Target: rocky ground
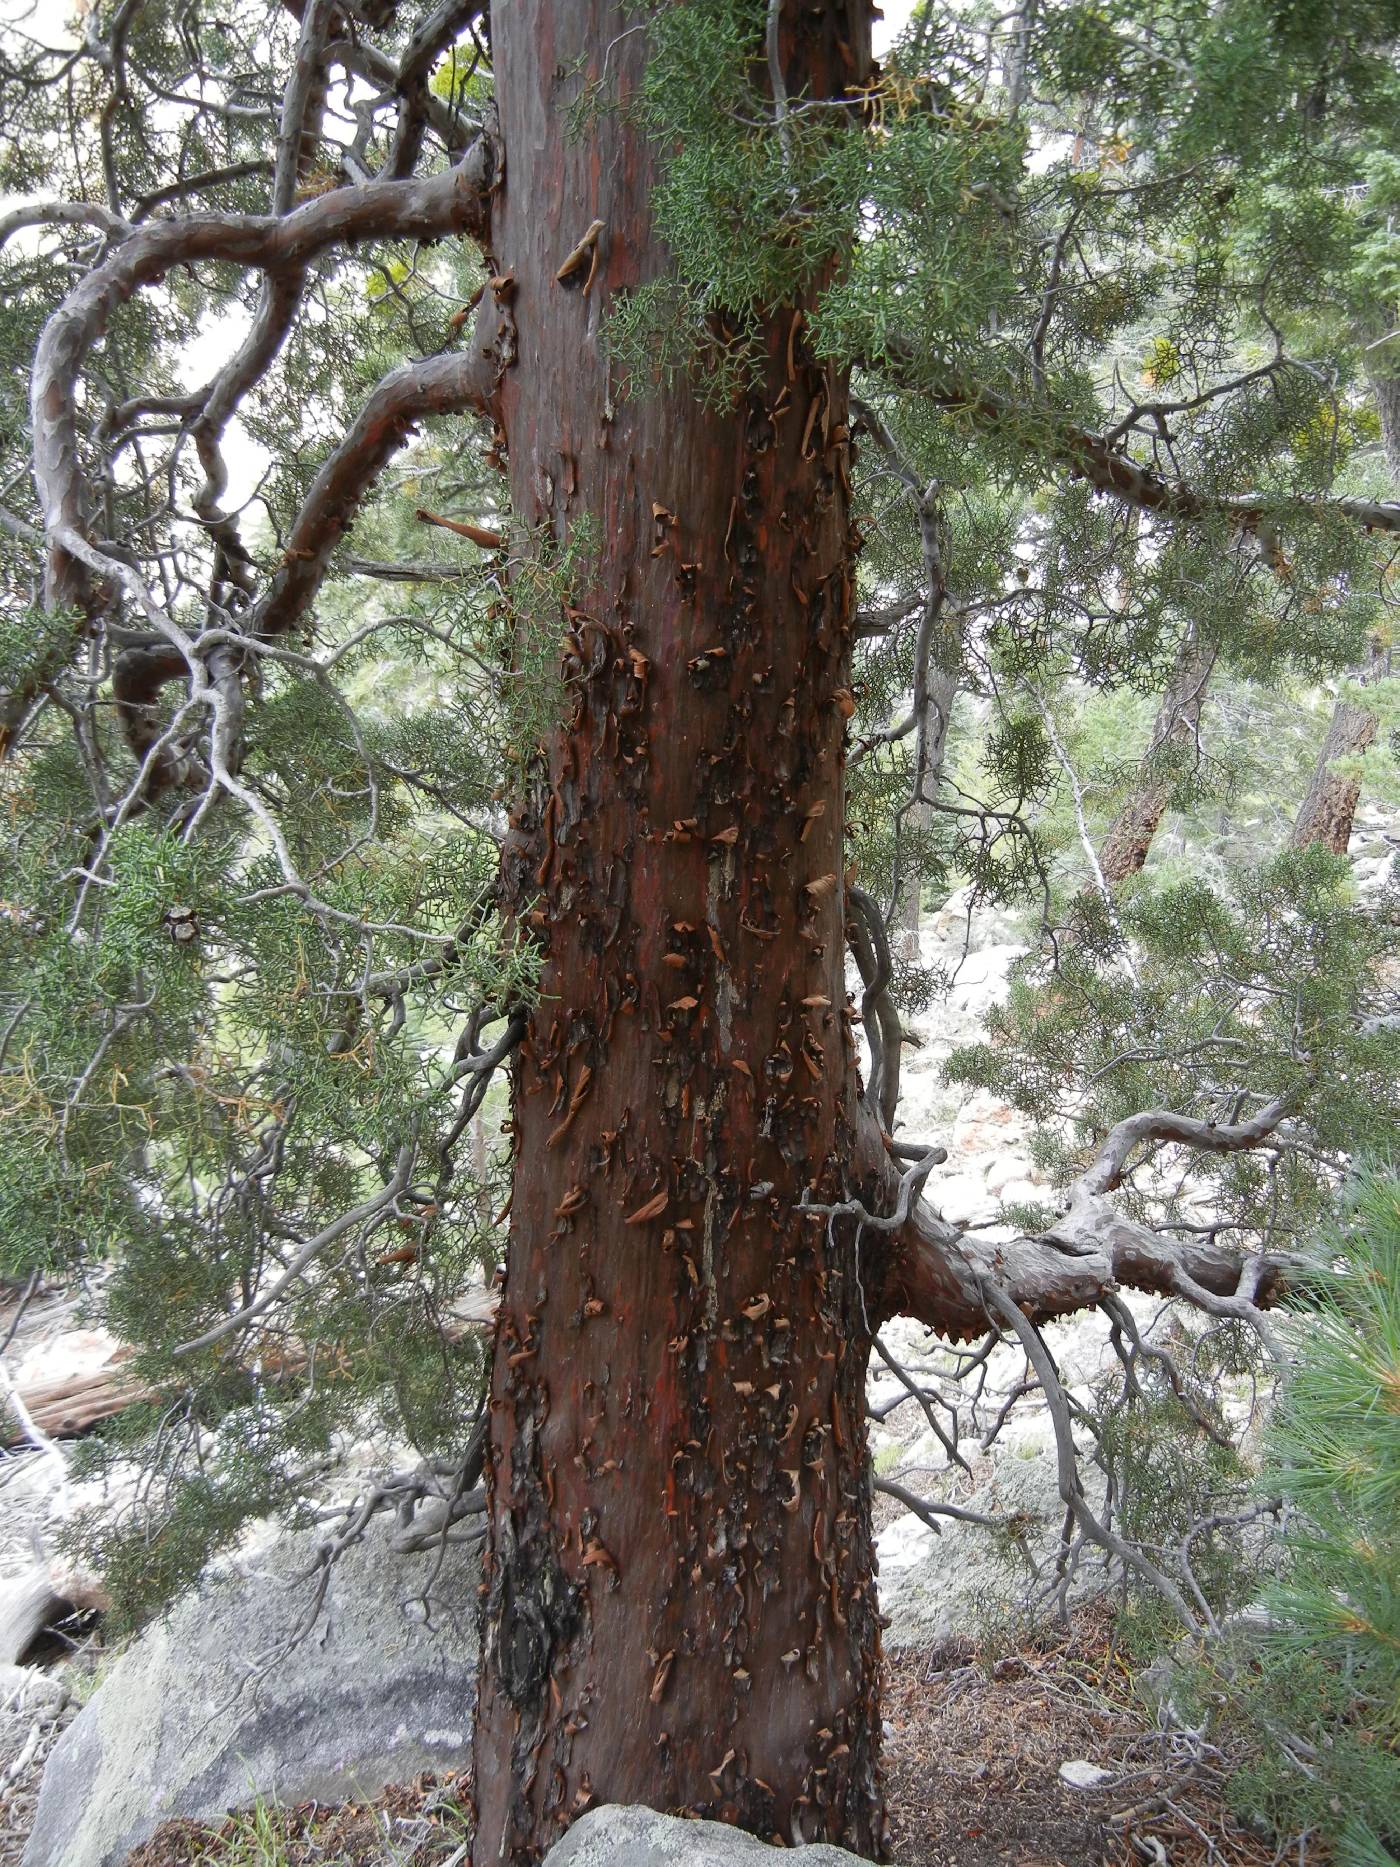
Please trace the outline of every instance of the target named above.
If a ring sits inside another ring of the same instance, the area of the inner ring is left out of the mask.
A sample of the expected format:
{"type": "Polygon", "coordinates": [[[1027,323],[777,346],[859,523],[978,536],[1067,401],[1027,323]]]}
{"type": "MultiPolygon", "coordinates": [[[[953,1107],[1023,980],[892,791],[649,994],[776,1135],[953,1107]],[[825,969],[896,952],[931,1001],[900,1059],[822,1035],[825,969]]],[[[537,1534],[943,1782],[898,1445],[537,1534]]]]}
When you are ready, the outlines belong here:
{"type": "MultiPolygon", "coordinates": [[[[1223,1793],[1230,1757],[1157,1723],[1130,1683],[1131,1661],[1114,1643],[1111,1615],[1101,1608],[1080,1611],[1072,1634],[1052,1632],[1012,1653],[962,1640],[892,1656],[885,1675],[885,1756],[894,1867],[1127,1867],[1145,1862],[1180,1867],[1278,1867],[1276,1852],[1230,1815],[1223,1793]]],[[[470,1838],[470,1774],[430,1777],[338,1805],[265,1806],[233,1817],[220,1828],[188,1821],[168,1824],[130,1858],[131,1867],[388,1867],[459,1867],[470,1838]]],[[[719,1867],[720,1857],[701,1848],[675,1867],[719,1867]]]]}

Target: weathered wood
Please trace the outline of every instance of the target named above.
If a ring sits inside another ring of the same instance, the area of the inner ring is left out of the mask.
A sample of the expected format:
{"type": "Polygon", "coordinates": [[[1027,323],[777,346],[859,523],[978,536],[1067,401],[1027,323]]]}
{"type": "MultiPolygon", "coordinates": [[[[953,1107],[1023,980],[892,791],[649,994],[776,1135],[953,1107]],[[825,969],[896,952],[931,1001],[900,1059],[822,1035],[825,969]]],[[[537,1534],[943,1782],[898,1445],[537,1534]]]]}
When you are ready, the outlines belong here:
{"type": "MultiPolygon", "coordinates": [[[[159,1399],[159,1391],[128,1372],[131,1350],[120,1346],[104,1368],[52,1382],[37,1382],[16,1390],[33,1423],[51,1438],[76,1437],[134,1404],[159,1399]]],[[[453,1306],[443,1326],[444,1341],[453,1342],[469,1329],[488,1327],[494,1322],[496,1303],[494,1291],[469,1292],[453,1306]]],[[[306,1367],[306,1355],[300,1347],[280,1349],[275,1358],[264,1358],[264,1373],[288,1378],[306,1367]]],[[[6,1410],[0,1414],[0,1445],[13,1446],[23,1443],[24,1436],[6,1410]]]]}
{"type": "MultiPolygon", "coordinates": [[[[74,1437],[138,1402],[155,1398],[154,1390],[128,1373],[122,1365],[127,1356],[105,1368],[56,1382],[36,1383],[18,1390],[21,1402],[36,1426],[51,1438],[74,1437]]],[[[11,1446],[23,1443],[25,1437],[6,1409],[4,1417],[4,1445],[11,1446]]]]}

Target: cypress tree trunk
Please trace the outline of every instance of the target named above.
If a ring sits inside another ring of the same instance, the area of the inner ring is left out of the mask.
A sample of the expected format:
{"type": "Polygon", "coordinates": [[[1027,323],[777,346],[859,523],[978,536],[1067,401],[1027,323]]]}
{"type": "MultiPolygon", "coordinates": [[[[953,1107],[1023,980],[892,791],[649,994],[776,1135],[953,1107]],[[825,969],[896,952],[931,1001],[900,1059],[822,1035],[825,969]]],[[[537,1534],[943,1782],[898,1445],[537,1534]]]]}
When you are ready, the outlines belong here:
{"type": "Polygon", "coordinates": [[[1175,779],[1161,773],[1163,755],[1195,742],[1201,711],[1215,658],[1214,651],[1203,647],[1192,630],[1184,641],[1163,697],[1144,764],[1145,779],[1126,801],[1104,839],[1100,853],[1100,866],[1105,882],[1114,887],[1142,869],[1168,803],[1175,779]]]}
{"type": "MultiPolygon", "coordinates": [[[[856,1242],[842,1226],[796,1210],[805,1189],[839,1196],[857,1107],[843,972],[843,769],[853,590],[845,382],[809,352],[798,307],[772,320],[764,379],[742,407],[707,413],[686,389],[619,399],[600,332],[612,295],[666,270],[649,215],[655,158],[621,105],[637,86],[646,42],[625,0],[512,0],[493,9],[493,50],[508,171],[492,217],[499,290],[516,330],[500,404],[516,518],[561,540],[587,514],[603,541],[576,593],[566,651],[568,718],[550,739],[540,791],[518,818],[503,864],[503,898],[546,946],[542,997],[520,1050],[513,1086],[514,1186],[507,1270],[496,1332],[488,1473],[490,1531],[475,1749],[480,1863],[533,1860],[591,1803],[613,1799],[718,1816],[767,1836],[838,1839],[868,1854],[881,1847],[877,1615],[863,1420],[868,1324],[856,1242]],[[606,60],[611,106],[580,137],[569,136],[565,109],[606,60]],[[557,277],[595,221],[595,245],[557,277]]],[[[785,6],[780,40],[788,92],[831,96],[867,74],[867,0],[785,6]]]]}

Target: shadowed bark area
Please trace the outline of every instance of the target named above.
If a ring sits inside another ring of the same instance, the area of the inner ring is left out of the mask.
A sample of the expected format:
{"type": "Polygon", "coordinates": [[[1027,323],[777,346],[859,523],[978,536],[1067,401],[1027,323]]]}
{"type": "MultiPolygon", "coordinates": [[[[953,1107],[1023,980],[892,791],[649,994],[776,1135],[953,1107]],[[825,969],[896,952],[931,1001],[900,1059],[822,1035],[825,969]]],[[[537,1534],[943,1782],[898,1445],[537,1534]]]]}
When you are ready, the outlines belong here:
{"type": "MultiPolygon", "coordinates": [[[[499,393],[516,519],[559,541],[587,514],[602,543],[576,588],[565,652],[567,719],[547,743],[547,768],[509,843],[501,881],[506,904],[543,942],[548,962],[514,1077],[515,1174],[508,1262],[495,1343],[482,1672],[476,1733],[477,1862],[533,1859],[592,1801],[637,1801],[719,1817],[772,1837],[838,1838],[870,1854],[881,1848],[877,1619],[862,1413],[868,1336],[854,1228],[797,1212],[804,1190],[839,1197],[856,1097],[843,973],[843,767],[853,599],[845,381],[811,357],[798,308],[774,318],[764,379],[737,409],[709,414],[687,389],[621,399],[608,377],[601,327],[613,295],[665,269],[649,218],[654,156],[626,114],[645,43],[621,0],[520,0],[495,8],[493,45],[508,169],[493,215],[498,273],[511,276],[519,360],[499,393]],[[609,50],[610,107],[578,138],[567,134],[566,108],[609,50]],[[557,276],[595,221],[597,253],[557,276]]],[[[788,91],[832,95],[867,70],[867,5],[786,7],[780,40],[788,91]]]]}
{"type": "Polygon", "coordinates": [[[1201,711],[1215,659],[1214,651],[1203,646],[1193,632],[1184,640],[1162,700],[1143,765],[1144,781],[1127,799],[1105,837],[1098,857],[1104,881],[1112,887],[1143,869],[1154,837],[1167,808],[1176,778],[1173,772],[1162,767],[1196,743],[1201,711]]]}

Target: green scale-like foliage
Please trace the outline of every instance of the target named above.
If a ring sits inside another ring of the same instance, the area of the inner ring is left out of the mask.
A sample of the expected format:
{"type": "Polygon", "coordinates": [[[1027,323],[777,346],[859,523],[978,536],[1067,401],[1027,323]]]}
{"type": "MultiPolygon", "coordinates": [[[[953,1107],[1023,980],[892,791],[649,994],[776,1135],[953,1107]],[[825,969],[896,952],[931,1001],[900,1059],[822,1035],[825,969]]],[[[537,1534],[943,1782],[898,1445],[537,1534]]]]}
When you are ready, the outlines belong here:
{"type": "Polygon", "coordinates": [[[1191,1171],[1210,1183],[1213,1206],[1224,1221],[1305,1235],[1312,1218],[1329,1207],[1335,1162],[1353,1150],[1386,1145],[1399,1119],[1392,1030],[1366,1007],[1384,1003],[1384,972],[1394,964],[1395,933],[1387,918],[1364,911],[1348,899],[1345,865],[1317,849],[1279,857],[1261,869],[1237,873],[1227,897],[1196,881],[1126,891],[1113,921],[1095,896],[1080,901],[1076,940],[1020,963],[1007,1005],[992,1014],[990,1041],[953,1054],[948,1067],[952,1080],[992,1089],[1037,1119],[1039,1156],[1066,1179],[1081,1168],[1114,1124],[1143,1109],[1157,1107],[1225,1122],[1282,1096],[1310,1149],[1194,1155],[1191,1171]],[[1126,964],[1124,938],[1133,940],[1133,971],[1126,964]]]}

